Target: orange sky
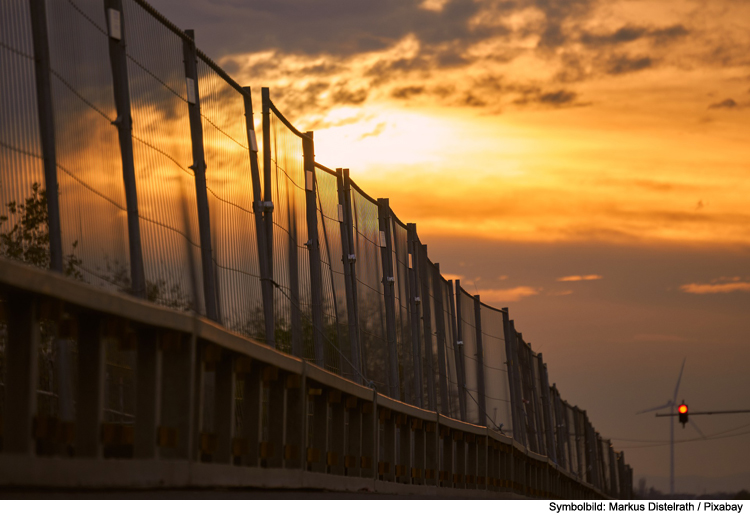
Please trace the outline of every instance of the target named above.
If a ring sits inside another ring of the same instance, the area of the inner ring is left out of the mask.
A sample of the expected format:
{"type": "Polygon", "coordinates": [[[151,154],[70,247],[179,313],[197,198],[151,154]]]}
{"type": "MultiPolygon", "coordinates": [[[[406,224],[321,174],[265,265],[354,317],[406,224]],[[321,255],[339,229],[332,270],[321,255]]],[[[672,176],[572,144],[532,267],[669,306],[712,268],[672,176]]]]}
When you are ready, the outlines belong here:
{"type": "MultiPolygon", "coordinates": [[[[634,417],[634,411],[667,401],[683,357],[688,356],[685,384],[699,407],[750,408],[747,314],[750,309],[750,126],[750,3],[740,0],[567,0],[449,0],[354,2],[344,0],[216,2],[153,0],[153,4],[178,25],[196,29],[197,43],[243,85],[251,84],[258,118],[261,86],[270,86],[273,102],[302,130],[315,130],[317,160],[330,167],[349,167],[353,178],[374,197],[388,197],[400,218],[415,223],[434,260],[485,301],[509,307],[526,339],[540,345],[564,397],[586,409],[603,437],[665,439],[667,427],[651,417],[634,417]],[[628,418],[611,414],[607,406],[620,409],[628,418]]],[[[750,488],[750,458],[746,457],[747,435],[727,440],[686,444],[678,475],[724,476],[744,472],[750,488]]],[[[626,451],[637,475],[667,475],[664,447],[626,451]]],[[[700,424],[706,434],[748,424],[748,416],[700,424]]]]}

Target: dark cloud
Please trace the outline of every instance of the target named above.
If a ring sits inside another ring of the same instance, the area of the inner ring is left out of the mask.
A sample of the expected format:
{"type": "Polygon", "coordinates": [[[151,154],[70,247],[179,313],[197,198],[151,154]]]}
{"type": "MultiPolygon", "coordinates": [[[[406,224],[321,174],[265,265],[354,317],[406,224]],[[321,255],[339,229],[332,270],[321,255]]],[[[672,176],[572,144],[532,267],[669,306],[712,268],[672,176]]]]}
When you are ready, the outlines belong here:
{"type": "Polygon", "coordinates": [[[740,106],[734,99],[728,98],[720,102],[709,105],[708,109],[736,109],[740,106]]]}
{"type": "Polygon", "coordinates": [[[472,25],[468,23],[479,11],[483,3],[472,0],[449,0],[439,12],[419,8],[423,0],[379,0],[375,2],[354,2],[346,0],[216,0],[209,2],[195,0],[151,0],[153,5],[179,26],[195,28],[198,46],[211,55],[220,55],[276,49],[286,53],[313,55],[324,53],[341,56],[386,49],[409,34],[414,34],[426,47],[452,42],[458,49],[508,30],[472,25]]]}
{"type": "Polygon", "coordinates": [[[549,92],[541,94],[538,99],[540,103],[547,105],[558,106],[568,104],[574,102],[578,96],[574,92],[563,90],[553,92],[549,92]]]}
{"type": "Polygon", "coordinates": [[[689,31],[681,24],[674,25],[662,28],[652,28],[641,26],[626,25],[610,33],[597,33],[583,32],[580,38],[580,42],[589,47],[593,47],[612,46],[632,42],[644,38],[649,38],[656,42],[663,44],[673,40],[681,38],[689,34],[689,31]]]}
{"type": "Polygon", "coordinates": [[[613,75],[619,75],[647,69],[653,66],[652,58],[647,56],[633,57],[617,54],[619,55],[612,55],[608,60],[606,64],[606,72],[613,75]]]}
{"type": "Polygon", "coordinates": [[[403,86],[405,87],[396,88],[392,90],[390,94],[392,98],[399,99],[410,99],[414,97],[422,94],[426,89],[422,86],[403,86]]]}
{"type": "Polygon", "coordinates": [[[516,105],[523,106],[534,104],[549,107],[556,107],[577,106],[582,104],[577,102],[578,98],[578,94],[569,90],[543,91],[540,87],[534,86],[519,86],[514,88],[515,91],[523,95],[512,102],[516,105]]]}

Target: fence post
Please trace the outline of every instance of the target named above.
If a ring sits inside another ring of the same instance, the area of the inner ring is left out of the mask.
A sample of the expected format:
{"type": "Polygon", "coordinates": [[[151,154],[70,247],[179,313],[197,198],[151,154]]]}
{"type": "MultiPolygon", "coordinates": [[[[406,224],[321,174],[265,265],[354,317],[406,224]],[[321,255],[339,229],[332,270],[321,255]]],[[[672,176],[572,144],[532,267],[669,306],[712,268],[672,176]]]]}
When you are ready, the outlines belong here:
{"type": "Polygon", "coordinates": [[[184,57],[188,104],[193,160],[192,168],[195,176],[196,194],[200,237],[205,304],[207,316],[214,321],[220,322],[218,313],[216,287],[216,279],[212,251],[210,221],[206,181],[206,166],[204,154],[203,134],[197,71],[197,57],[193,30],[185,30],[190,40],[183,40],[183,53],[184,57]]]}
{"type": "MultiPolygon", "coordinates": [[[[273,248],[274,244],[273,231],[273,212],[274,208],[271,175],[270,113],[270,105],[271,107],[269,87],[262,87],[262,123],[263,145],[263,166],[264,170],[263,185],[264,206],[264,222],[266,235],[265,239],[266,241],[267,261],[269,268],[269,274],[273,279],[274,273],[274,269],[273,248]]],[[[274,333],[275,331],[275,309],[271,313],[274,320],[274,333]]],[[[273,293],[271,306],[273,307],[273,293]]]]}
{"type": "Polygon", "coordinates": [[[464,351],[462,325],[462,314],[460,298],[461,287],[460,280],[455,280],[455,292],[452,292],[451,299],[452,308],[452,311],[455,315],[452,322],[456,325],[454,336],[456,336],[455,357],[457,376],[461,421],[467,421],[466,390],[466,381],[464,365],[464,351]]]}
{"type": "Polygon", "coordinates": [[[378,202],[381,252],[383,275],[382,281],[384,290],[389,358],[389,396],[400,401],[400,393],[398,360],[396,336],[395,303],[395,296],[394,292],[395,280],[393,269],[391,230],[391,222],[389,200],[381,198],[378,202]]]}
{"type": "Polygon", "coordinates": [[[419,317],[420,319],[419,309],[422,302],[420,292],[418,265],[419,260],[418,255],[418,241],[416,235],[416,224],[410,223],[407,227],[408,263],[409,303],[411,314],[410,318],[412,338],[412,349],[414,372],[415,405],[424,408],[424,385],[422,367],[420,332],[419,317]]]}
{"type": "Polygon", "coordinates": [[[537,359],[541,385],[540,389],[542,400],[543,417],[545,425],[546,442],[547,444],[546,454],[553,462],[557,463],[557,452],[555,438],[553,431],[554,427],[553,410],[550,397],[550,393],[551,389],[549,385],[546,365],[543,361],[542,353],[538,353],[537,359]]]}
{"type": "Polygon", "coordinates": [[[49,46],[48,41],[45,0],[30,0],[30,10],[34,57],[38,115],[47,202],[49,240],[50,244],[50,269],[57,272],[62,273],[63,269],[63,259],[61,233],[58,184],[57,177],[54,114],[51,91],[49,46]]]}
{"type": "Polygon", "coordinates": [[[348,169],[337,169],[337,185],[340,215],[339,219],[340,223],[343,267],[345,278],[345,286],[350,345],[352,367],[354,371],[352,375],[353,379],[356,383],[362,383],[361,374],[360,349],[358,315],[356,288],[357,290],[355,265],[356,259],[353,248],[353,227],[351,205],[349,199],[350,190],[348,169]]]}
{"type": "Polygon", "coordinates": [[[261,286],[264,314],[266,342],[270,347],[275,348],[274,312],[272,267],[268,250],[268,234],[264,226],[264,214],[272,215],[272,205],[262,198],[258,160],[258,146],[254,126],[251,88],[247,86],[243,95],[247,133],[251,166],[251,177],[253,193],[254,214],[256,229],[257,247],[261,277],[261,286]]]}
{"type": "Polygon", "coordinates": [[[451,416],[446,365],[446,345],[445,310],[443,301],[444,297],[444,288],[443,279],[436,264],[433,268],[433,286],[435,286],[435,316],[437,339],[438,371],[439,377],[441,406],[437,410],[446,416],[451,416]]]}
{"type": "Polygon", "coordinates": [[[320,245],[318,233],[317,206],[317,184],[315,172],[314,147],[314,137],[312,131],[308,131],[303,139],[303,152],[306,188],[306,211],[308,238],[306,242],[309,253],[309,269],[311,277],[312,317],[313,331],[313,344],[316,363],[322,368],[326,368],[324,341],[322,287],[322,275],[320,245]]]}
{"type": "Polygon", "coordinates": [[[512,415],[513,421],[513,437],[523,445],[526,446],[525,433],[525,413],[522,404],[520,382],[518,374],[519,366],[516,352],[517,344],[517,338],[514,327],[513,321],[509,319],[508,309],[504,308],[503,314],[505,330],[506,344],[506,355],[508,367],[508,376],[511,387],[512,415]]]}
{"type": "Polygon", "coordinates": [[[424,354],[426,362],[428,401],[428,409],[432,411],[438,411],[436,396],[435,385],[435,371],[433,354],[432,329],[432,315],[431,298],[434,294],[430,292],[434,290],[434,281],[432,290],[430,287],[430,277],[428,276],[427,245],[422,245],[417,237],[415,244],[418,250],[419,254],[418,260],[419,278],[421,282],[421,303],[423,314],[424,354]]]}
{"type": "Polygon", "coordinates": [[[132,120],[128,78],[126,48],[126,34],[122,4],[122,0],[104,0],[105,15],[108,23],[109,37],[109,53],[117,118],[114,123],[118,130],[127,211],[131,286],[132,294],[141,298],[146,298],[146,286],[139,221],[138,200],[133,155],[132,130],[132,120]]]}
{"type": "Polygon", "coordinates": [[[484,372],[483,353],[483,339],[481,320],[481,305],[480,296],[477,294],[474,298],[474,304],[476,339],[477,360],[476,364],[477,374],[478,399],[479,413],[479,424],[483,426],[487,426],[486,402],[486,392],[484,372]]]}

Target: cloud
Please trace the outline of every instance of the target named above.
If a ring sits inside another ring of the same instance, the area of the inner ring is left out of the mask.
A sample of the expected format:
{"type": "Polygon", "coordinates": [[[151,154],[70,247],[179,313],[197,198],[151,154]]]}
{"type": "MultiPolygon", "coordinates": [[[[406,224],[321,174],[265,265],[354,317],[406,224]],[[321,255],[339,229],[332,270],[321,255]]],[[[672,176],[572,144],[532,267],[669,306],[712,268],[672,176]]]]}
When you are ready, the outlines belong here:
{"type": "Polygon", "coordinates": [[[721,293],[744,292],[750,293],[750,282],[731,282],[720,284],[708,283],[710,284],[692,283],[679,286],[681,290],[687,293],[698,294],[712,294],[721,293]]]}
{"type": "Polygon", "coordinates": [[[637,334],[633,336],[633,341],[648,342],[685,342],[690,341],[683,337],[674,335],[660,334],[637,334]]]}
{"type": "Polygon", "coordinates": [[[690,32],[683,24],[676,24],[668,27],[656,28],[643,26],[625,25],[612,32],[606,33],[591,33],[584,31],[581,35],[580,42],[589,47],[615,46],[632,42],[644,38],[649,38],[659,44],[664,44],[670,41],[678,39],[687,36],[690,32]]]}
{"type": "Polygon", "coordinates": [[[559,282],[570,282],[585,281],[598,280],[602,279],[602,275],[596,275],[592,274],[590,275],[575,275],[562,277],[555,279],[559,282]]]}
{"type": "Polygon", "coordinates": [[[614,75],[621,75],[646,69],[653,66],[653,62],[650,56],[631,57],[626,55],[613,55],[608,60],[606,66],[607,73],[614,75]]]}
{"type": "Polygon", "coordinates": [[[487,289],[479,290],[479,294],[483,302],[511,302],[518,301],[525,297],[537,295],[542,291],[542,288],[538,288],[526,286],[518,286],[518,287],[506,289],[487,289]]]}
{"type": "Polygon", "coordinates": [[[740,108],[738,104],[734,99],[728,98],[720,102],[709,105],[708,109],[735,109],[740,108]]]}
{"type": "Polygon", "coordinates": [[[573,294],[575,292],[572,290],[560,290],[562,291],[549,292],[548,295],[553,296],[564,296],[573,294]]]}

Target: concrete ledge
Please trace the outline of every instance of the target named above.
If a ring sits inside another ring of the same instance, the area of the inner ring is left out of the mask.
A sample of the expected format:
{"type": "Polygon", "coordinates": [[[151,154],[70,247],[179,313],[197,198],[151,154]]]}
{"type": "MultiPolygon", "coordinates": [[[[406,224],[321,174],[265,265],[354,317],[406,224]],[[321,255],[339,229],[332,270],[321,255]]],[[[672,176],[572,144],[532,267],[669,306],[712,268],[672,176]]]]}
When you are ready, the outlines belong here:
{"type": "Polygon", "coordinates": [[[44,458],[1,454],[0,459],[0,487],[72,489],[130,489],[223,488],[308,489],[353,492],[367,492],[424,497],[475,499],[522,499],[527,497],[511,493],[402,484],[357,477],[350,477],[288,469],[245,467],[177,461],[110,460],[44,458]]]}

